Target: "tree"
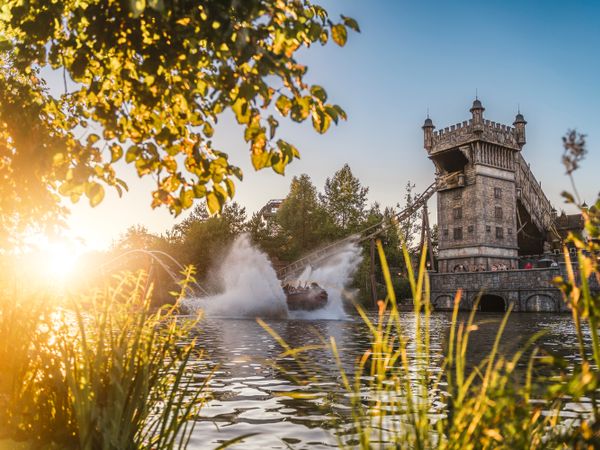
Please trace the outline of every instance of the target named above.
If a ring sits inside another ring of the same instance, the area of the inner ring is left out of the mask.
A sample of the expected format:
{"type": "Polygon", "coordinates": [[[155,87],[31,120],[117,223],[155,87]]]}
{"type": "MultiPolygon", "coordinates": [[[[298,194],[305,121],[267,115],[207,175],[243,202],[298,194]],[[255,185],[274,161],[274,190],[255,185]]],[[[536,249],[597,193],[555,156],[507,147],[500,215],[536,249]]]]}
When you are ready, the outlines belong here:
{"type": "Polygon", "coordinates": [[[353,174],[348,164],[345,164],[340,170],[336,172],[332,178],[326,178],[324,193],[322,200],[329,213],[343,233],[356,230],[365,218],[366,198],[368,191],[368,187],[362,187],[361,183],[353,174]]]}
{"type": "Polygon", "coordinates": [[[134,250],[146,250],[153,249],[160,238],[148,231],[147,227],[138,224],[129,227],[120,237],[118,241],[113,247],[117,250],[125,251],[134,250]]]}
{"type": "MultiPolygon", "coordinates": [[[[407,217],[398,224],[400,237],[408,249],[412,253],[418,253],[421,251],[417,247],[416,241],[421,229],[422,223],[422,209],[420,209],[413,214],[407,217]]],[[[398,210],[403,210],[413,205],[416,198],[414,194],[415,184],[408,181],[405,187],[404,202],[403,204],[397,204],[398,210]]]]}
{"type": "Polygon", "coordinates": [[[277,223],[280,227],[280,233],[284,239],[284,257],[293,258],[313,248],[323,241],[327,235],[327,217],[325,211],[319,202],[316,188],[308,175],[303,174],[298,177],[294,177],[290,186],[290,192],[281,205],[276,216],[277,223]]]}
{"type": "Polygon", "coordinates": [[[107,0],[41,0],[33,2],[6,0],[0,9],[0,160],[2,225],[16,227],[13,222],[30,223],[46,216],[59,217],[66,213],[59,205],[61,195],[75,202],[85,195],[93,206],[102,201],[107,184],[121,193],[128,187],[117,175],[115,163],[122,160],[135,166],[139,177],[152,176],[157,181],[152,196],[152,207],[165,205],[176,215],[193,206],[195,199],[204,198],[211,214],[217,211],[235,192],[234,178],[242,179],[241,170],[231,163],[227,154],[213,147],[211,139],[218,120],[224,112],[230,109],[243,129],[255,170],[269,167],[282,174],[287,164],[300,154],[292,144],[278,137],[276,112],[299,123],[311,118],[314,129],[321,134],[347,115],[338,105],[328,103],[325,89],[305,82],[306,67],[294,57],[301,48],[332,40],[342,47],[346,43],[348,29],[359,30],[355,20],[342,16],[339,23],[332,22],[325,9],[306,0],[289,2],[276,0],[149,0],[145,1],[107,0]],[[63,71],[65,92],[58,98],[52,97],[40,76],[40,66],[63,71]]]}
{"type": "Polygon", "coordinates": [[[197,207],[191,215],[180,224],[175,226],[174,234],[178,236],[177,240],[172,244],[169,252],[180,262],[184,264],[194,264],[197,268],[200,277],[205,276],[208,269],[214,266],[218,259],[240,233],[246,229],[246,210],[235,202],[225,204],[220,215],[210,216],[201,208],[197,207]]]}

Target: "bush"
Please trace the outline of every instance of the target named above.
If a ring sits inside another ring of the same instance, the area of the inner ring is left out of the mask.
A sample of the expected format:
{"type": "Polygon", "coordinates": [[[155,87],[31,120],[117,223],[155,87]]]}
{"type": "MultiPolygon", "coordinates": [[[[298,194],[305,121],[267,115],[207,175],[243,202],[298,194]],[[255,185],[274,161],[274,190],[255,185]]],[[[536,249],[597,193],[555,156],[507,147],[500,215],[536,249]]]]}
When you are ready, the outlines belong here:
{"type": "Polygon", "coordinates": [[[152,290],[144,273],[121,275],[104,288],[70,302],[72,309],[54,307],[37,298],[2,297],[0,301],[0,357],[5,366],[0,375],[0,438],[9,439],[13,444],[22,443],[32,448],[89,449],[168,449],[185,447],[193,426],[193,419],[204,399],[206,380],[194,381],[189,362],[198,357],[194,341],[189,340],[189,332],[195,322],[180,322],[172,309],[162,308],[151,313],[150,302],[152,290]]]}

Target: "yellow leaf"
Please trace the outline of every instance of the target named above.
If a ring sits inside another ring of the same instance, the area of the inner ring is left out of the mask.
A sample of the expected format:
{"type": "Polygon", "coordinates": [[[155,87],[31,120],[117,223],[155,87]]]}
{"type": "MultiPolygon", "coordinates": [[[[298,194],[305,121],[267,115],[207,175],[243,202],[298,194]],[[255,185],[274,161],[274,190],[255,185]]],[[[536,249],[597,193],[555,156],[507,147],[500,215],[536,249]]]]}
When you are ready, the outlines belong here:
{"type": "Polygon", "coordinates": [[[208,209],[211,215],[215,214],[216,213],[220,210],[220,206],[221,206],[218,198],[214,191],[211,191],[206,194],[206,200],[208,209]]]}
{"type": "Polygon", "coordinates": [[[331,30],[332,34],[332,39],[340,46],[344,46],[347,40],[347,31],[344,25],[340,24],[338,24],[333,26],[331,30]]]}

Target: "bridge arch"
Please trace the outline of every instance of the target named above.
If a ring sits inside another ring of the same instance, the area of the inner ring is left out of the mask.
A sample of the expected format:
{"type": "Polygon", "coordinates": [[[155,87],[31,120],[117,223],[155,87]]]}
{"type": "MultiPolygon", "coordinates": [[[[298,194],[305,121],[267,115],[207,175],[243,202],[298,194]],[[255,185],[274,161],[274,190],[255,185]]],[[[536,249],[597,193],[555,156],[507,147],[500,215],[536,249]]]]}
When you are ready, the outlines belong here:
{"type": "Polygon", "coordinates": [[[505,300],[502,296],[494,294],[483,294],[480,299],[479,304],[479,310],[482,312],[506,312],[507,305],[505,300]]]}
{"type": "Polygon", "coordinates": [[[435,310],[440,311],[449,311],[453,310],[454,304],[454,300],[452,296],[450,295],[440,295],[434,300],[433,305],[435,310]]]}
{"type": "Polygon", "coordinates": [[[543,294],[533,294],[526,299],[525,304],[525,310],[528,312],[558,312],[558,305],[556,299],[549,295],[543,294]]]}

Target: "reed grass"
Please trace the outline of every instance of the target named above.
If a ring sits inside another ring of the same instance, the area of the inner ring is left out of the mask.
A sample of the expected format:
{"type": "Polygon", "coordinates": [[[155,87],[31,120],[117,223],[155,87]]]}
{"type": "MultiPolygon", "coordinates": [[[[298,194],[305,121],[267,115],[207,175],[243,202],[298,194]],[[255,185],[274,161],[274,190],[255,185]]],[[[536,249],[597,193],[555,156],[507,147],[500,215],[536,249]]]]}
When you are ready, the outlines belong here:
{"type": "Polygon", "coordinates": [[[511,313],[510,308],[500,322],[492,349],[483,360],[473,366],[467,362],[469,343],[477,333],[476,304],[465,322],[458,315],[461,292],[457,292],[445,352],[441,355],[432,354],[429,338],[431,312],[428,279],[425,269],[426,248],[422,253],[418,270],[413,272],[408,251],[404,251],[414,303],[414,325],[403,328],[383,249],[379,241],[377,246],[388,293],[385,301],[380,301],[377,319],[372,321],[364,310],[358,306],[359,313],[372,334],[372,346],[363,356],[352,375],[345,373],[334,341],[331,347],[347,391],[352,394],[352,432],[340,431],[338,436],[340,448],[491,449],[599,448],[599,436],[597,397],[600,361],[600,341],[598,337],[599,297],[593,294],[587,281],[592,276],[598,276],[596,255],[588,247],[596,244],[579,241],[578,266],[581,273],[579,277],[565,254],[569,270],[568,280],[556,280],[572,310],[575,327],[578,337],[581,363],[568,367],[563,359],[542,352],[535,344],[541,335],[536,334],[510,357],[501,355],[499,349],[505,327],[511,313]],[[591,409],[568,422],[563,418],[567,402],[585,399],[591,399],[591,409]],[[584,339],[583,322],[590,326],[591,346],[584,339]],[[442,370],[431,370],[433,357],[442,370]],[[525,365],[524,375],[517,368],[525,365]],[[365,382],[369,393],[365,401],[365,382]],[[546,375],[537,372],[542,367],[546,375]]]}
{"type": "MultiPolygon", "coordinates": [[[[600,284],[598,264],[600,229],[600,199],[593,213],[582,209],[589,240],[572,235],[568,239],[578,248],[576,265],[572,263],[566,250],[567,277],[554,280],[570,308],[578,340],[577,359],[569,361],[543,350],[537,343],[543,333],[535,334],[510,356],[500,353],[500,346],[511,311],[511,307],[500,321],[492,348],[482,360],[474,364],[468,360],[470,342],[477,337],[476,304],[466,319],[458,313],[462,293],[457,291],[445,349],[441,354],[432,352],[430,340],[431,303],[429,281],[425,267],[427,250],[423,247],[418,267],[414,271],[407,249],[403,248],[414,305],[412,325],[402,320],[382,244],[376,242],[387,291],[386,299],[378,301],[378,313],[374,319],[359,305],[357,311],[371,334],[371,345],[348,373],[334,338],[330,338],[328,346],[337,364],[340,382],[350,403],[350,417],[341,418],[337,433],[339,448],[466,449],[600,449],[600,426],[597,396],[600,385],[600,295],[592,290],[588,280],[593,278],[600,284]],[[572,402],[584,402],[589,407],[575,416],[567,409],[572,402]]],[[[282,346],[284,356],[299,356],[310,349],[292,348],[263,322],[265,328],[282,346]]]]}
{"type": "MultiPolygon", "coordinates": [[[[3,366],[0,375],[0,448],[61,449],[166,449],[185,448],[193,428],[193,420],[205,398],[207,379],[197,381],[191,372],[190,362],[202,358],[189,336],[195,320],[182,321],[177,317],[175,307],[164,307],[154,311],[150,306],[152,287],[143,271],[136,274],[124,274],[86,296],[79,296],[61,308],[40,300],[38,295],[28,298],[3,295],[0,301],[0,360],[3,366]]],[[[185,291],[188,282],[183,282],[180,297],[185,291]]],[[[193,274],[188,271],[188,281],[193,274]]]]}

